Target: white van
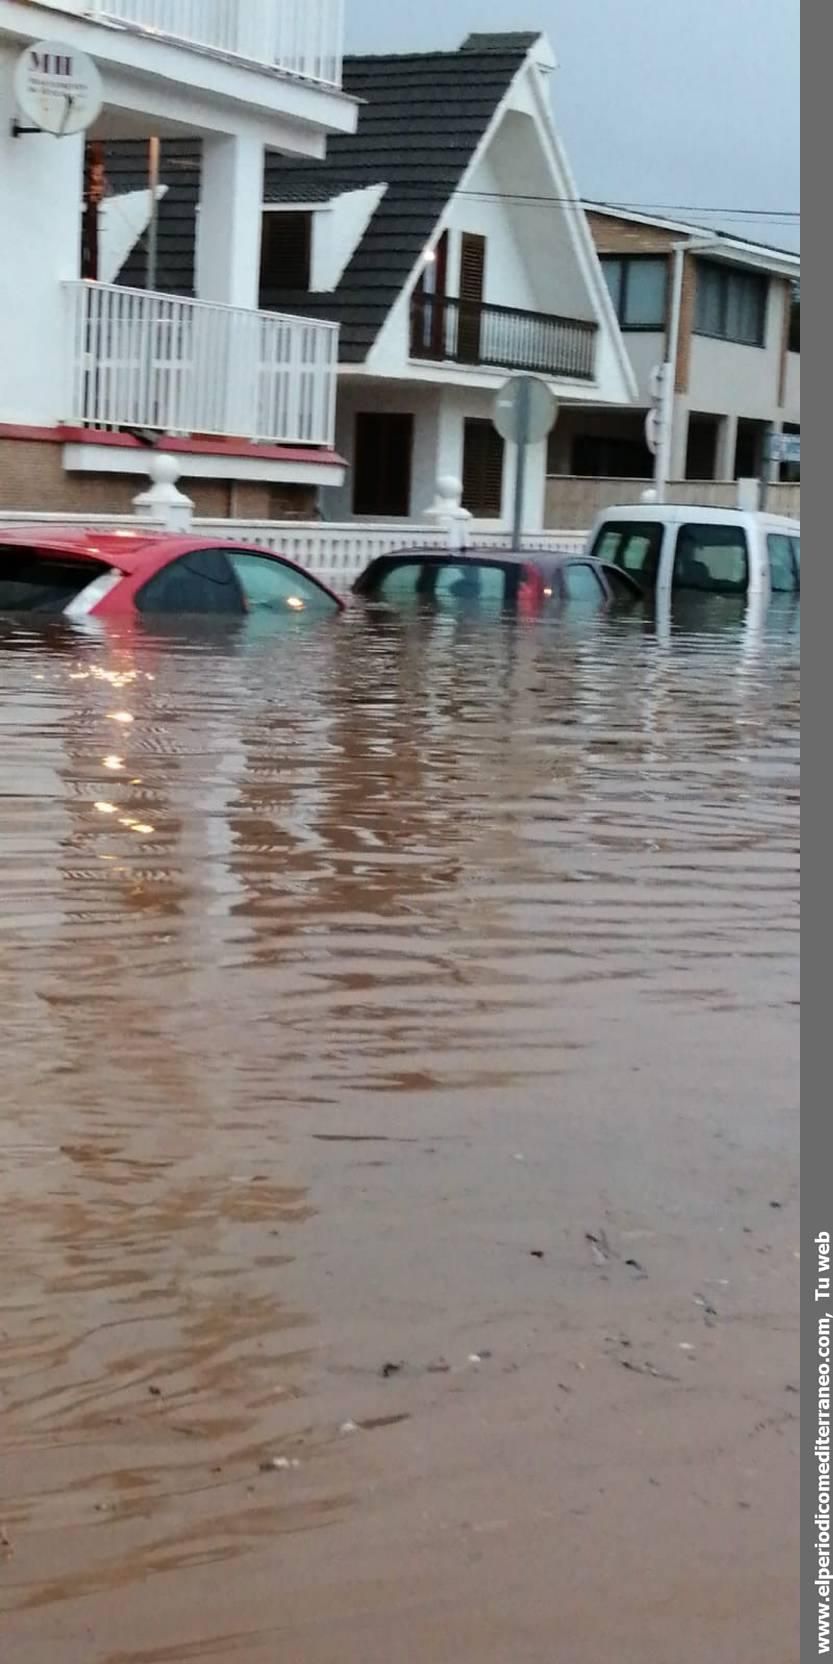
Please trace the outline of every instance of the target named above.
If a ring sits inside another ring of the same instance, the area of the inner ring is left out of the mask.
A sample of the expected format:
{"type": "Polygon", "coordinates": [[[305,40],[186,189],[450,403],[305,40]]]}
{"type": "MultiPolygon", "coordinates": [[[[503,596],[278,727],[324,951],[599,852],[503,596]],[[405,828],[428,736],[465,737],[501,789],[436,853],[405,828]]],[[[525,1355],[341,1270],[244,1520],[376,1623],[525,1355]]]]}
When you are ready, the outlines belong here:
{"type": "Polygon", "coordinates": [[[736,509],[643,503],[610,508],[599,517],[591,533],[586,552],[629,573],[647,591],[656,590],[659,596],[679,591],[696,591],[734,596],[767,597],[772,593],[800,591],[800,521],[784,517],[736,509]]]}

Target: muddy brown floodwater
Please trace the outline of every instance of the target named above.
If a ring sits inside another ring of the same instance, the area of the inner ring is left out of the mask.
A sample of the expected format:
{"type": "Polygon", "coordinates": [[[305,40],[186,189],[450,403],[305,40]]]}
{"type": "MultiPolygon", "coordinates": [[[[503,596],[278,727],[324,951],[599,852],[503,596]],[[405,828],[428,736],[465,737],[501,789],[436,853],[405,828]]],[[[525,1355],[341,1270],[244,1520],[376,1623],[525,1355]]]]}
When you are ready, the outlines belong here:
{"type": "Polygon", "coordinates": [[[428,619],[405,626],[360,618],[276,637],[86,639],[63,632],[0,631],[3,1090],[0,1114],[0,1645],[7,1664],[755,1664],[796,1658],[799,625],[790,606],[756,626],[718,600],[659,640],[643,620],[520,628],[428,619]]]}

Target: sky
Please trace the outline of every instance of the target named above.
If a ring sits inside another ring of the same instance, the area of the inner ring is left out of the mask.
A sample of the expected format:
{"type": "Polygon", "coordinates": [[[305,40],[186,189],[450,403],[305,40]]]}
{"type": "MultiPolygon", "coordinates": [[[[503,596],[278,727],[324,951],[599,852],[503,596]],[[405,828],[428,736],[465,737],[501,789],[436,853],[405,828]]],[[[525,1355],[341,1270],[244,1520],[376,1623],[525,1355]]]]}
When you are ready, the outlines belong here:
{"type": "Polygon", "coordinates": [[[556,119],[582,195],[592,199],[675,208],[669,217],[703,223],[784,247],[798,247],[800,233],[797,221],[733,216],[739,210],[797,211],[800,205],[799,40],[800,0],[416,0],[346,0],[348,52],[452,50],[473,30],[543,30],[560,58],[553,86],[556,119]],[[698,215],[697,208],[729,211],[698,215]]]}

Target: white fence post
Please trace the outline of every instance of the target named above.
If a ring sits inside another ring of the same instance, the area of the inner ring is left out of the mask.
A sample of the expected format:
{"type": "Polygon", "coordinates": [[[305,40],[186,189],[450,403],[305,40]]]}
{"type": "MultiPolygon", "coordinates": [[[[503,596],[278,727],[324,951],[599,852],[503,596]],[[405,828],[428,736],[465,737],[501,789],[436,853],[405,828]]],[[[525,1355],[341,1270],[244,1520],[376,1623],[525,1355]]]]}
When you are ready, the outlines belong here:
{"type": "Polygon", "coordinates": [[[193,525],[194,502],[178,489],[176,482],[180,474],[180,468],[174,457],[165,453],[157,453],[149,458],[148,473],[153,483],[150,488],[134,498],[134,508],[138,518],[170,531],[190,530],[193,525]]]}

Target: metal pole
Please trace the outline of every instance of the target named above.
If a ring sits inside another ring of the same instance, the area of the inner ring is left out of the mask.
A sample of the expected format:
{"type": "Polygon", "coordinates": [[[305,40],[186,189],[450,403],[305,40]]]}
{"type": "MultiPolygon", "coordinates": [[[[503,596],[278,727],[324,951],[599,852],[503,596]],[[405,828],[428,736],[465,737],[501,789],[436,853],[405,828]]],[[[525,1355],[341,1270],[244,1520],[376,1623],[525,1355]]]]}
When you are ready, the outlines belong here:
{"type": "Polygon", "coordinates": [[[158,268],[158,202],[160,178],[160,141],[158,137],[152,137],[149,142],[148,172],[149,178],[150,204],[146,269],[146,286],[148,290],[155,290],[157,286],[158,268]]]}
{"type": "Polygon", "coordinates": [[[655,473],[655,487],[659,504],[666,501],[673,457],[674,420],[676,405],[676,390],[686,245],[677,243],[674,247],[674,269],[670,323],[665,366],[660,444],[657,451],[655,473]]]}
{"type": "Polygon", "coordinates": [[[524,378],[521,383],[520,395],[518,403],[518,433],[513,532],[513,551],[520,552],[522,548],[523,523],[530,416],[530,393],[529,382],[524,378]]]}

